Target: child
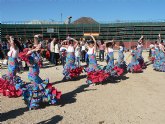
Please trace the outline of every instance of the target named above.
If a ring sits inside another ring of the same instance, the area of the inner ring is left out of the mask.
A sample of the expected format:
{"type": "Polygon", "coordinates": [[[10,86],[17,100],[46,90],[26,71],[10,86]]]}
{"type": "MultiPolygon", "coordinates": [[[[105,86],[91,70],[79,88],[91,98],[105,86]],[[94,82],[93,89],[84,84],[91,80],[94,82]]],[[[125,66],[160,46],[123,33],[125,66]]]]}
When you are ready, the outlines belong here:
{"type": "Polygon", "coordinates": [[[72,38],[68,37],[67,40],[63,41],[64,42],[68,42],[67,46],[66,44],[65,47],[67,50],[66,59],[66,63],[64,67],[63,73],[64,77],[64,79],[71,79],[78,76],[82,73],[82,69],[81,67],[77,67],[75,64],[75,48],[77,47],[78,41],[72,38]]]}
{"type": "Polygon", "coordinates": [[[8,55],[8,74],[2,76],[2,78],[0,78],[0,94],[1,92],[4,96],[13,97],[17,97],[21,96],[22,92],[21,88],[16,86],[18,86],[18,85],[23,83],[23,82],[20,77],[16,76],[18,65],[18,61],[17,61],[19,50],[21,50],[22,49],[19,42],[11,36],[8,36],[7,39],[10,44],[10,50],[7,55],[8,55]]]}
{"type": "MultiPolygon", "coordinates": [[[[24,99],[28,104],[29,110],[38,108],[40,103],[45,102],[49,103],[50,104],[54,104],[60,99],[61,93],[54,88],[50,82],[49,84],[49,79],[43,80],[40,78],[39,73],[40,72],[39,69],[38,61],[40,61],[39,53],[37,51],[40,49],[38,48],[34,48],[36,49],[31,48],[34,46],[31,44],[30,43],[28,48],[29,48],[28,52],[25,53],[26,58],[23,58],[27,63],[29,67],[28,78],[30,82],[30,83],[25,85],[23,89],[23,95],[24,99]]],[[[22,58],[21,55],[20,58],[22,58]]]]}
{"type": "Polygon", "coordinates": [[[88,41],[88,53],[87,51],[88,56],[89,64],[88,62],[88,67],[86,68],[87,74],[87,83],[91,86],[95,85],[96,83],[100,83],[104,81],[109,77],[109,73],[107,73],[103,70],[99,68],[96,60],[96,53],[95,55],[96,51],[96,42],[95,38],[91,35],[92,40],[88,41]]]}
{"type": "Polygon", "coordinates": [[[139,61],[137,59],[137,46],[133,45],[135,46],[131,46],[131,54],[130,55],[132,56],[131,63],[128,64],[127,71],[130,72],[134,73],[143,72],[140,64],[139,65],[139,61]]]}
{"type": "Polygon", "coordinates": [[[141,67],[141,68],[145,69],[146,67],[145,63],[144,62],[144,58],[142,56],[143,48],[143,44],[144,38],[142,35],[141,37],[138,41],[137,50],[137,60],[138,60],[141,67]]]}
{"type": "Polygon", "coordinates": [[[127,70],[127,66],[125,61],[124,60],[124,53],[125,49],[124,44],[121,40],[119,43],[119,46],[115,44],[115,47],[119,48],[118,49],[118,57],[117,61],[115,65],[116,66],[121,69],[123,70],[123,72],[127,70]]]}
{"type": "Polygon", "coordinates": [[[111,74],[112,77],[115,77],[120,76],[123,72],[123,70],[114,65],[114,49],[113,51],[114,42],[113,41],[106,43],[107,53],[107,55],[106,60],[107,58],[106,62],[107,60],[107,66],[105,67],[105,71],[111,74]]]}

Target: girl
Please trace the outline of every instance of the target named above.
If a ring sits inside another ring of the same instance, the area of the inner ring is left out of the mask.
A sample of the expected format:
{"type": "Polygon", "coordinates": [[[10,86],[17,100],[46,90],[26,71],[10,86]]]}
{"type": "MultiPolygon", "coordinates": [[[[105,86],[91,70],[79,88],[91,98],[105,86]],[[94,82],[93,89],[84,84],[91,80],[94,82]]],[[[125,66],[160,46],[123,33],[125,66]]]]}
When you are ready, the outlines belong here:
{"type": "Polygon", "coordinates": [[[68,39],[62,42],[66,42],[67,40],[68,44],[68,45],[65,46],[67,50],[66,60],[66,64],[65,64],[63,72],[64,78],[64,79],[68,79],[67,80],[72,78],[75,77],[76,77],[82,73],[82,69],[81,67],[77,67],[75,64],[75,48],[77,47],[78,41],[74,39],[69,37],[70,38],[66,38],[68,39]]]}
{"type": "Polygon", "coordinates": [[[114,66],[114,54],[113,45],[114,45],[113,41],[109,41],[111,42],[107,42],[106,45],[107,50],[106,63],[107,61],[106,71],[110,71],[111,72],[113,70],[114,66]]]}
{"type": "Polygon", "coordinates": [[[155,59],[153,65],[153,69],[156,70],[160,70],[160,50],[158,42],[156,40],[155,44],[155,48],[154,46],[155,52],[155,59]]]}
{"type": "Polygon", "coordinates": [[[156,53],[155,51],[156,55],[155,60],[153,65],[154,69],[158,71],[165,72],[165,49],[163,40],[161,40],[161,36],[159,33],[158,37],[159,37],[158,41],[159,39],[159,45],[156,41],[155,47],[156,45],[156,53]]]}
{"type": "Polygon", "coordinates": [[[116,76],[114,77],[120,76],[123,72],[123,70],[122,70],[116,66],[114,64],[114,52],[113,47],[115,43],[112,41],[106,43],[107,53],[107,58],[106,56],[107,60],[107,66],[105,67],[105,71],[111,74],[112,78],[113,77],[116,76]]]}
{"type": "Polygon", "coordinates": [[[160,48],[160,70],[158,71],[165,72],[165,49],[164,45],[163,40],[162,40],[159,46],[160,48]]]}
{"type": "Polygon", "coordinates": [[[137,59],[137,47],[135,46],[133,46],[131,47],[132,51],[131,49],[131,54],[130,55],[132,56],[131,63],[128,64],[127,71],[130,72],[135,73],[142,72],[142,69],[137,59]]]}
{"type": "Polygon", "coordinates": [[[40,103],[45,102],[49,103],[50,104],[54,104],[60,99],[61,93],[54,88],[50,82],[49,84],[49,79],[43,80],[39,77],[39,67],[38,62],[40,59],[38,52],[39,48],[35,47],[37,48],[33,49],[33,45],[31,43],[28,48],[30,48],[24,54],[23,52],[25,58],[24,58],[21,56],[19,57],[26,61],[29,67],[28,80],[29,78],[30,83],[25,85],[23,92],[23,96],[24,100],[28,103],[29,110],[38,108],[40,103]]]}
{"type": "Polygon", "coordinates": [[[5,96],[13,97],[17,97],[21,95],[22,93],[22,91],[20,87],[19,86],[24,82],[19,78],[21,77],[16,76],[16,74],[18,66],[18,61],[17,61],[19,50],[23,50],[22,49],[18,41],[11,36],[8,36],[6,37],[8,41],[10,44],[10,50],[7,55],[8,55],[8,74],[2,76],[2,78],[0,78],[0,93],[1,93],[5,96]]]}
{"type": "Polygon", "coordinates": [[[154,45],[150,47],[150,57],[149,55],[150,60],[152,63],[153,64],[155,60],[155,56],[156,52],[154,45]]]}
{"type": "Polygon", "coordinates": [[[61,45],[62,45],[60,49],[60,54],[61,62],[63,66],[63,68],[64,68],[66,61],[66,51],[67,49],[65,47],[66,43],[63,42],[61,45]]]}
{"type": "Polygon", "coordinates": [[[102,68],[99,68],[97,64],[95,52],[96,52],[96,42],[95,38],[91,35],[92,40],[88,41],[88,50],[87,55],[88,53],[88,58],[89,62],[88,63],[88,67],[86,68],[87,74],[88,72],[87,77],[87,83],[90,85],[95,85],[97,83],[103,82],[105,80],[109,77],[109,73],[108,73],[103,70],[100,69],[102,68]]]}
{"type": "MultiPolygon", "coordinates": [[[[34,35],[34,42],[33,46],[34,48],[38,48],[40,50],[36,51],[40,54],[38,55],[41,56],[41,48],[42,46],[40,42],[39,44],[39,40],[42,40],[40,38],[43,36],[40,34],[36,34],[38,35],[34,35]]],[[[38,62],[39,67],[43,67],[43,61],[41,57],[40,58],[38,62]]]]}
{"type": "Polygon", "coordinates": [[[119,43],[119,46],[115,44],[115,48],[116,46],[119,50],[118,51],[118,57],[117,61],[116,66],[122,69],[124,70],[122,71],[126,71],[127,67],[126,62],[124,60],[124,53],[125,49],[124,44],[121,40],[119,43]]]}
{"type": "Polygon", "coordinates": [[[141,37],[138,41],[137,50],[137,60],[138,60],[141,67],[141,68],[145,69],[143,68],[146,68],[146,66],[144,62],[144,58],[142,56],[143,48],[143,44],[144,38],[142,35],[141,37]]]}

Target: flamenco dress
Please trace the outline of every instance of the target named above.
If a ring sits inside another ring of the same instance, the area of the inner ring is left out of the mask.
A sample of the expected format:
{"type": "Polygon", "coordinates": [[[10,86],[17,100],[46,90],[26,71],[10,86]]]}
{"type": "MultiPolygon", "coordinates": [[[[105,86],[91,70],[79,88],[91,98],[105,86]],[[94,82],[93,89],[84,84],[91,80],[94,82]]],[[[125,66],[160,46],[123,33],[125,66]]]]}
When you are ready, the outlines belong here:
{"type": "Polygon", "coordinates": [[[121,45],[120,48],[118,52],[118,57],[117,64],[115,64],[115,68],[119,68],[117,69],[120,70],[120,75],[121,75],[125,72],[127,71],[127,66],[125,61],[124,60],[124,49],[121,45]]]}
{"type": "Polygon", "coordinates": [[[158,71],[165,72],[165,54],[160,48],[159,53],[157,49],[156,53],[156,57],[153,65],[154,69],[158,71]]]}
{"type": "Polygon", "coordinates": [[[13,49],[15,48],[10,48],[10,51],[8,53],[8,73],[4,75],[3,74],[1,79],[0,77],[0,92],[3,96],[14,97],[18,97],[22,95],[22,91],[21,87],[24,82],[23,82],[19,76],[16,76],[16,72],[18,67],[17,55],[18,57],[18,50],[13,49]]]}
{"type": "Polygon", "coordinates": [[[153,64],[154,63],[156,52],[154,49],[151,49],[151,53],[150,60],[153,64]]]}
{"type": "Polygon", "coordinates": [[[142,54],[143,50],[142,45],[138,45],[137,48],[137,59],[142,69],[145,69],[146,68],[146,64],[144,62],[144,57],[143,59],[142,54]]]}
{"type": "Polygon", "coordinates": [[[89,84],[93,84],[100,83],[108,79],[110,75],[110,74],[98,66],[96,59],[96,55],[94,53],[94,48],[89,48],[88,51],[88,57],[89,63],[88,61],[88,66],[85,70],[87,73],[87,81],[85,81],[89,84]]]}
{"type": "Polygon", "coordinates": [[[160,69],[160,52],[159,48],[155,48],[155,59],[153,65],[153,69],[159,71],[160,69]]]}
{"type": "Polygon", "coordinates": [[[108,49],[108,53],[106,57],[107,64],[108,65],[104,67],[105,72],[109,73],[112,77],[117,77],[118,76],[117,71],[117,67],[115,71],[114,67],[115,69],[114,62],[114,56],[113,49],[109,48],[108,49]]]}
{"type": "Polygon", "coordinates": [[[66,64],[65,64],[63,72],[64,78],[68,80],[69,79],[71,79],[77,77],[82,73],[83,69],[82,67],[78,67],[75,63],[75,57],[74,48],[71,46],[69,46],[67,50],[66,57],[66,64]]]}
{"type": "MultiPolygon", "coordinates": [[[[38,108],[41,103],[45,103],[54,104],[59,100],[61,96],[61,92],[56,89],[51,85],[53,84],[49,83],[49,79],[43,80],[39,77],[39,68],[38,64],[39,58],[39,54],[37,52],[33,52],[29,57],[28,55],[26,61],[29,68],[28,78],[30,82],[31,83],[27,83],[25,87],[23,89],[23,98],[28,105],[29,109],[34,109],[38,108]]],[[[23,56],[25,57],[22,56],[22,59],[26,60],[24,59],[27,57],[23,56]]]]}
{"type": "Polygon", "coordinates": [[[161,49],[160,52],[160,70],[158,71],[165,72],[165,54],[161,49]]]}
{"type": "Polygon", "coordinates": [[[137,51],[136,50],[132,50],[131,53],[132,56],[131,63],[128,64],[127,69],[128,72],[137,73],[143,72],[143,71],[140,64],[139,65],[139,61],[137,59],[137,51]]]}

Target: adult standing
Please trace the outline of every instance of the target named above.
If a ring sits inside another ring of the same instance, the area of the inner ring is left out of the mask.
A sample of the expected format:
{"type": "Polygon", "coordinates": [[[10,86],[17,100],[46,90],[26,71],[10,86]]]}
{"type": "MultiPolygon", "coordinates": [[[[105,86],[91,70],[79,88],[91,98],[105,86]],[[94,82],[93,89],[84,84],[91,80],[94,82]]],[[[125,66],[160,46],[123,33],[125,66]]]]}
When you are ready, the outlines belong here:
{"type": "Polygon", "coordinates": [[[86,46],[84,45],[86,45],[84,40],[82,41],[81,42],[81,58],[82,62],[85,62],[86,49],[86,46]]]}
{"type": "Polygon", "coordinates": [[[55,54],[55,65],[58,65],[59,55],[59,51],[60,51],[59,47],[59,43],[56,39],[55,44],[55,52],[54,50],[55,54]]]}
{"type": "Polygon", "coordinates": [[[50,46],[51,58],[51,63],[54,64],[55,64],[55,43],[56,39],[55,38],[51,41],[50,46]]]}
{"type": "Polygon", "coordinates": [[[101,40],[101,42],[99,44],[99,59],[100,61],[104,61],[104,55],[105,49],[105,45],[103,40],[101,40]]]}

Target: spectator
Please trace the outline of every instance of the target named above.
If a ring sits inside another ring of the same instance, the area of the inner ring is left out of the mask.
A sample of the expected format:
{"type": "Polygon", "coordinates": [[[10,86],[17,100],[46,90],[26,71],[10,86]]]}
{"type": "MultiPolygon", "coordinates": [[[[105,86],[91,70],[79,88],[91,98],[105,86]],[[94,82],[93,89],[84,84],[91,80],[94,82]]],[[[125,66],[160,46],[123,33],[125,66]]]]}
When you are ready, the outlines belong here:
{"type": "Polygon", "coordinates": [[[85,45],[85,41],[82,41],[81,44],[81,58],[82,62],[85,62],[86,49],[85,45]]]}
{"type": "Polygon", "coordinates": [[[65,46],[67,44],[63,43],[60,49],[60,54],[61,62],[64,68],[66,61],[66,52],[67,50],[65,46]]]}
{"type": "Polygon", "coordinates": [[[0,42],[0,59],[4,59],[4,55],[2,47],[2,44],[0,42]]]}
{"type": "Polygon", "coordinates": [[[59,54],[59,50],[60,52],[59,47],[59,43],[56,39],[55,46],[55,65],[58,65],[58,61],[60,57],[59,54]]]}
{"type": "Polygon", "coordinates": [[[50,53],[51,57],[51,63],[54,64],[55,64],[55,43],[56,39],[55,38],[51,41],[50,45],[50,49],[51,55],[50,53]]]}
{"type": "Polygon", "coordinates": [[[102,39],[99,45],[99,59],[100,61],[104,61],[104,55],[105,49],[105,45],[103,40],[102,39]]]}
{"type": "Polygon", "coordinates": [[[80,43],[78,43],[76,48],[75,49],[75,63],[79,68],[80,64],[80,56],[81,52],[80,47],[80,43]]]}

